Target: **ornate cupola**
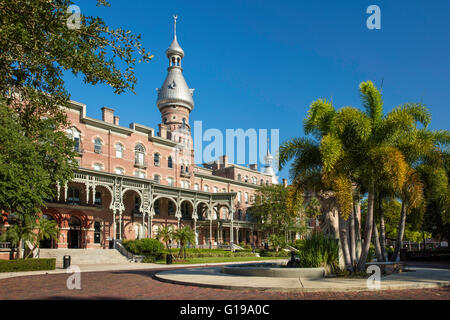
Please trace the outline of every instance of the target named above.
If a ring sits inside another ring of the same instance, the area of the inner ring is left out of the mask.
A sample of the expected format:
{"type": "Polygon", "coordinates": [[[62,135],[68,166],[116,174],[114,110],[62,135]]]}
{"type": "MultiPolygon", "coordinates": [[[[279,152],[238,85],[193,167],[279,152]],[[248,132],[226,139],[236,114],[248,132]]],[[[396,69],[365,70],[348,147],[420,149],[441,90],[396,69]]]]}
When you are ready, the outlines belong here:
{"type": "Polygon", "coordinates": [[[273,169],[273,156],[270,154],[269,149],[269,142],[267,145],[267,152],[264,158],[264,163],[265,161],[264,168],[263,173],[264,173],[271,176],[272,180],[272,184],[278,184],[278,178],[275,173],[273,169]]]}
{"type": "Polygon", "coordinates": [[[193,95],[194,89],[189,88],[185,80],[182,72],[181,61],[184,56],[184,52],[177,40],[176,31],[177,16],[174,16],[174,37],[172,43],[166,51],[166,55],[169,60],[168,74],[161,88],[156,90],[158,91],[157,105],[162,115],[162,124],[168,132],[183,128],[190,129],[189,122],[189,115],[194,107],[193,95]]]}

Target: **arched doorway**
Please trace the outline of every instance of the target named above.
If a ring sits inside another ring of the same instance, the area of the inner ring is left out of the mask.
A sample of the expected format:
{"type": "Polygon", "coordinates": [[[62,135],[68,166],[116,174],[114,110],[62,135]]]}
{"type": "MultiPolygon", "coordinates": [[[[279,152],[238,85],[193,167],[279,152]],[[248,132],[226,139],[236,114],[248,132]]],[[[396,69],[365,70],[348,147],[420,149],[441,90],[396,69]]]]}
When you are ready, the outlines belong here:
{"type": "Polygon", "coordinates": [[[73,216],[69,219],[68,226],[69,224],[69,229],[67,237],[68,244],[68,248],[73,248],[75,249],[80,248],[81,238],[81,221],[77,217],[73,216]]]}
{"type": "MultiPolygon", "coordinates": [[[[43,249],[51,249],[56,248],[56,243],[55,239],[48,238],[44,237],[44,239],[40,240],[40,242],[39,247],[43,249]]],[[[55,220],[52,216],[45,214],[43,214],[42,217],[44,219],[53,221],[55,220]]]]}

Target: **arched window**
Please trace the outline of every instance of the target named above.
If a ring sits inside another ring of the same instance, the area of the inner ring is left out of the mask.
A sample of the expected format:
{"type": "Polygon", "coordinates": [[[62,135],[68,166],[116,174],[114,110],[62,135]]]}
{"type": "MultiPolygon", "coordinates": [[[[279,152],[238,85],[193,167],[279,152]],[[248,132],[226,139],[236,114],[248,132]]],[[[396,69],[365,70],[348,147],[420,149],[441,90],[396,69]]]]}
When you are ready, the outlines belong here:
{"type": "Polygon", "coordinates": [[[204,185],[204,190],[205,192],[209,192],[209,186],[208,185],[204,185]]]}
{"type": "Polygon", "coordinates": [[[119,143],[116,143],[115,147],[116,149],[116,158],[123,158],[123,145],[119,143]]]}
{"type": "Polygon", "coordinates": [[[237,180],[240,181],[241,181],[242,177],[241,179],[241,174],[238,174],[237,176],[237,180]]]}
{"type": "Polygon", "coordinates": [[[213,188],[213,192],[216,193],[218,192],[218,189],[215,185],[213,188]]]}
{"type": "Polygon", "coordinates": [[[248,200],[249,196],[249,195],[246,191],[244,194],[244,195],[245,204],[249,204],[248,203],[249,198],[248,200]]]}
{"type": "Polygon", "coordinates": [[[168,168],[173,168],[173,161],[171,156],[169,156],[168,159],[168,168]]]}
{"type": "Polygon", "coordinates": [[[241,197],[242,199],[242,195],[241,191],[238,191],[237,195],[238,201],[239,202],[243,201],[242,200],[241,197]]]}
{"type": "Polygon", "coordinates": [[[174,186],[174,179],[172,178],[167,178],[168,184],[168,186],[174,186]]]}
{"type": "Polygon", "coordinates": [[[222,188],[222,192],[224,192],[225,194],[226,190],[225,188],[224,188],[222,188]]]}
{"type": "Polygon", "coordinates": [[[103,165],[99,163],[95,163],[94,166],[94,170],[101,171],[103,171],[103,165]]]}
{"type": "Polygon", "coordinates": [[[248,176],[246,175],[244,179],[244,183],[245,181],[247,184],[248,180],[248,176]]]}
{"type": "Polygon", "coordinates": [[[197,190],[198,192],[199,188],[199,184],[195,183],[194,186],[194,190],[197,190]]]}
{"type": "Polygon", "coordinates": [[[262,178],[260,181],[260,185],[263,185],[264,184],[264,180],[262,178]]]}
{"type": "Polygon", "coordinates": [[[145,166],[145,149],[143,145],[141,144],[137,144],[135,147],[135,165],[143,167],[145,166]]]}
{"type": "Polygon", "coordinates": [[[94,141],[94,152],[97,153],[101,154],[102,152],[102,142],[100,138],[96,138],[94,141]]]}
{"type": "Polygon", "coordinates": [[[252,183],[256,185],[257,183],[257,178],[256,177],[252,177],[252,183]]]}
{"type": "Polygon", "coordinates": [[[77,152],[81,152],[80,143],[81,142],[80,137],[80,132],[74,127],[67,129],[67,132],[69,139],[73,140],[74,144],[74,151],[77,152]]]}
{"type": "Polygon", "coordinates": [[[121,175],[125,174],[124,173],[124,169],[119,167],[118,167],[114,169],[115,173],[121,175]]]}
{"type": "Polygon", "coordinates": [[[160,199],[157,199],[154,203],[154,211],[156,215],[159,215],[160,213],[160,199]]]}
{"type": "Polygon", "coordinates": [[[161,177],[158,175],[154,175],[154,182],[159,184],[161,180],[161,177]]]}
{"type": "Polygon", "coordinates": [[[160,166],[160,157],[159,153],[155,153],[154,156],[154,165],[156,166],[160,166]]]}

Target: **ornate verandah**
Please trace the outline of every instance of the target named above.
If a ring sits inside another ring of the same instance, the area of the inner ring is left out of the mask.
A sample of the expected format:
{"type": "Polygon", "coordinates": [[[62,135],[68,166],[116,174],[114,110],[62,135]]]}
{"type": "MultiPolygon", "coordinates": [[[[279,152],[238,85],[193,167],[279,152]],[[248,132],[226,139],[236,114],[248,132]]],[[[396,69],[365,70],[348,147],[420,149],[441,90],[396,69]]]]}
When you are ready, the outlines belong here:
{"type": "MultiPolygon", "coordinates": [[[[57,201],[66,202],[68,196],[67,192],[71,183],[75,183],[83,185],[85,189],[86,204],[94,204],[96,191],[97,189],[101,188],[108,191],[111,197],[111,201],[108,209],[111,211],[114,231],[112,233],[113,239],[122,239],[123,234],[122,225],[122,216],[125,210],[124,197],[125,193],[131,190],[137,194],[140,199],[138,210],[142,218],[142,225],[145,226],[146,237],[153,237],[153,218],[155,215],[155,204],[158,199],[164,198],[169,200],[174,205],[175,211],[174,218],[178,220],[178,227],[182,218],[182,204],[187,201],[192,207],[190,218],[194,221],[194,231],[197,232],[197,220],[200,218],[211,221],[220,219],[225,221],[232,226],[233,222],[234,211],[233,204],[236,193],[212,193],[175,187],[167,186],[159,184],[151,180],[129,176],[125,176],[81,168],[75,174],[74,179],[62,187],[63,189],[61,194],[61,186],[57,185],[57,201]],[[226,214],[221,216],[221,213],[225,207],[226,214]],[[120,230],[115,230],[117,225],[120,230]],[[61,195],[64,199],[58,199],[61,195]]],[[[233,235],[233,227],[229,230],[233,235]]]]}

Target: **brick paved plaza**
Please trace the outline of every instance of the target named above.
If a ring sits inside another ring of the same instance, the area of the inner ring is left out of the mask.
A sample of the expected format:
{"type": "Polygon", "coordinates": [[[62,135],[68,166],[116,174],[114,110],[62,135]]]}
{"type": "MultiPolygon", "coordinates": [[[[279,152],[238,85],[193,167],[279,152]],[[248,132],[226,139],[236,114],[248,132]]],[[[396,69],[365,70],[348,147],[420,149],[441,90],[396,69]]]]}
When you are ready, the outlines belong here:
{"type": "Polygon", "coordinates": [[[312,292],[307,293],[301,292],[277,292],[228,290],[178,285],[161,282],[153,278],[154,274],[163,270],[163,269],[96,272],[81,273],[81,290],[67,290],[66,283],[69,274],[60,274],[19,277],[0,280],[0,300],[13,299],[165,299],[171,300],[182,299],[208,300],[213,299],[233,300],[248,299],[295,299],[304,300],[315,299],[341,299],[348,300],[371,299],[400,299],[405,300],[416,299],[450,300],[450,288],[406,290],[383,290],[375,292],[328,292],[324,293],[312,292]]]}

